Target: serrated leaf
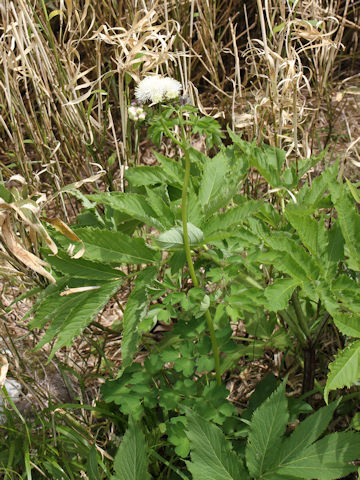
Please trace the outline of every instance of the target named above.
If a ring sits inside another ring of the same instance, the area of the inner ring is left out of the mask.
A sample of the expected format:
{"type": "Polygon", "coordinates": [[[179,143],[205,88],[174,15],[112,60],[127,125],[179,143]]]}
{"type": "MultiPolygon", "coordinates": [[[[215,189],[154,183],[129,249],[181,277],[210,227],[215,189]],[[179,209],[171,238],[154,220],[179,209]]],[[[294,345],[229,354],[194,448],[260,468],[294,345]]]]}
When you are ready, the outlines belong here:
{"type": "Polygon", "coordinates": [[[177,187],[182,187],[184,178],[184,170],[180,164],[171,158],[165,157],[165,156],[154,151],[154,154],[158,162],[161,163],[163,169],[166,175],[168,183],[177,187]]]}
{"type": "Polygon", "coordinates": [[[273,188],[277,187],[282,186],[282,182],[280,176],[282,167],[285,162],[285,151],[279,149],[275,147],[263,144],[260,148],[253,145],[252,155],[250,158],[250,163],[254,166],[273,188]]]}
{"type": "Polygon", "coordinates": [[[289,415],[287,409],[287,400],[285,394],[286,381],[284,381],[277,389],[260,407],[256,409],[252,417],[246,450],[246,461],[250,474],[256,478],[260,477],[273,466],[276,461],[276,457],[281,444],[281,437],[285,432],[289,415]]]}
{"type": "Polygon", "coordinates": [[[350,191],[353,197],[357,203],[360,203],[360,198],[359,193],[356,187],[346,178],[345,179],[346,181],[350,191]]]}
{"type": "Polygon", "coordinates": [[[336,327],[345,335],[360,338],[360,315],[355,313],[351,313],[345,314],[338,313],[333,317],[336,327]]]}
{"type": "Polygon", "coordinates": [[[340,275],[335,279],[334,279],[331,285],[331,291],[341,304],[342,309],[344,310],[348,309],[356,313],[360,313],[360,291],[358,283],[350,278],[348,275],[340,275]]]}
{"type": "Polygon", "coordinates": [[[287,308],[292,294],[295,288],[299,285],[298,281],[291,278],[283,278],[281,279],[276,279],[273,284],[269,286],[264,290],[264,294],[267,300],[265,307],[266,309],[277,312],[278,311],[287,308]]]}
{"type": "Polygon", "coordinates": [[[356,270],[360,270],[360,255],[358,247],[358,243],[360,236],[360,216],[355,205],[349,198],[344,187],[343,186],[337,185],[330,185],[329,188],[330,189],[333,202],[338,213],[338,220],[348,251],[351,260],[356,270]]]}
{"type": "Polygon", "coordinates": [[[193,189],[190,189],[188,193],[188,222],[200,228],[204,219],[204,212],[200,201],[197,195],[194,191],[193,189]]]}
{"type": "Polygon", "coordinates": [[[132,238],[120,232],[119,232],[88,227],[75,230],[83,242],[85,247],[85,252],[84,256],[92,260],[113,264],[130,263],[142,264],[158,262],[160,258],[159,253],[146,245],[145,241],[141,238],[132,238]]]}
{"type": "Polygon", "coordinates": [[[336,222],[331,229],[327,233],[327,244],[322,254],[321,259],[320,265],[324,279],[330,281],[335,277],[338,264],[338,262],[344,260],[344,239],[338,222],[336,222]]]}
{"type": "Polygon", "coordinates": [[[232,141],[248,156],[250,164],[256,168],[272,187],[277,187],[282,186],[282,181],[280,177],[282,167],[285,161],[285,152],[275,147],[263,144],[259,147],[254,143],[250,143],[243,140],[228,128],[228,133],[232,141]]]}
{"type": "Polygon", "coordinates": [[[111,280],[124,276],[123,272],[110,267],[110,266],[103,263],[90,261],[83,258],[77,259],[72,258],[60,251],[56,256],[45,253],[44,256],[52,267],[56,270],[66,275],[69,275],[76,278],[82,278],[94,280],[100,280],[104,281],[111,280]]]}
{"type": "Polygon", "coordinates": [[[149,203],[151,207],[157,215],[158,217],[162,219],[162,223],[167,227],[165,228],[170,228],[174,225],[175,221],[173,213],[169,207],[160,196],[155,193],[153,189],[146,188],[147,198],[149,203]]]}
{"type": "Polygon", "coordinates": [[[307,280],[315,281],[319,275],[319,268],[313,257],[306,252],[305,249],[294,240],[282,232],[275,232],[271,235],[267,235],[265,238],[266,243],[275,251],[281,252],[281,254],[278,258],[276,264],[277,268],[295,279],[303,282],[307,280]]]}
{"type": "MultiPolygon", "coordinates": [[[[165,250],[168,249],[175,249],[184,248],[183,235],[183,231],[182,227],[175,227],[166,232],[162,233],[160,236],[155,239],[156,244],[161,248],[165,250]]],[[[204,239],[203,232],[198,228],[190,223],[187,223],[188,229],[188,234],[190,246],[197,246],[203,243],[204,239]]]]}
{"type": "Polygon", "coordinates": [[[50,355],[50,360],[57,350],[63,346],[67,346],[71,344],[74,338],[81,333],[84,328],[89,324],[119,288],[124,280],[116,280],[104,283],[98,283],[98,288],[94,290],[89,290],[65,296],[60,296],[59,288],[69,284],[73,288],[77,288],[80,286],[86,286],[86,281],[79,279],[70,280],[69,278],[64,278],[58,284],[58,289],[41,302],[30,325],[31,328],[43,328],[48,321],[52,321],[51,322],[44,335],[36,347],[38,349],[58,336],[57,341],[50,355]]]}
{"type": "Polygon", "coordinates": [[[287,438],[284,441],[281,448],[280,448],[277,462],[279,470],[285,464],[290,463],[293,458],[298,457],[300,452],[309,446],[320,437],[327,427],[339,402],[333,402],[333,403],[320,409],[306,418],[306,420],[302,421],[292,434],[287,438]]]}
{"type": "Polygon", "coordinates": [[[124,314],[123,322],[124,326],[122,345],[122,364],[124,369],[132,363],[133,354],[135,353],[137,344],[140,334],[138,330],[138,326],[145,317],[148,309],[149,295],[148,289],[159,271],[154,267],[149,267],[140,272],[135,282],[135,285],[131,293],[128,298],[124,314]]]}
{"type": "Polygon", "coordinates": [[[131,167],[126,170],[126,178],[131,185],[136,186],[145,186],[158,184],[166,182],[166,175],[162,167],[154,165],[155,166],[143,166],[131,167]]]}
{"type": "Polygon", "coordinates": [[[193,412],[188,411],[186,415],[188,420],[188,436],[190,441],[191,455],[191,462],[186,462],[188,468],[192,475],[193,480],[246,480],[250,478],[243,468],[239,457],[232,451],[230,442],[225,437],[219,428],[212,424],[193,412]]]}
{"type": "Polygon", "coordinates": [[[129,426],[123,438],[114,460],[114,467],[115,473],[110,480],[150,480],[150,475],[148,472],[148,464],[149,464],[145,437],[141,429],[130,415],[129,420],[129,426]]]}
{"type": "Polygon", "coordinates": [[[320,246],[319,244],[321,240],[325,241],[325,227],[323,226],[305,211],[304,208],[293,204],[289,204],[286,209],[286,216],[299,235],[301,241],[310,252],[315,256],[320,253],[320,246]]]}
{"type": "Polygon", "coordinates": [[[360,434],[352,432],[343,432],[339,433],[334,433],[326,436],[322,439],[303,450],[282,467],[276,471],[283,475],[289,475],[303,479],[331,480],[343,477],[357,469],[354,465],[348,463],[359,458],[360,444],[360,434]]]}
{"type": "Polygon", "coordinates": [[[335,162],[331,167],[326,170],[319,176],[315,178],[312,182],[311,187],[307,184],[304,185],[300,191],[297,197],[300,205],[306,206],[310,206],[314,209],[318,208],[321,202],[323,196],[325,192],[328,188],[328,185],[336,181],[336,176],[338,172],[338,162],[335,162]]]}
{"type": "Polygon", "coordinates": [[[51,284],[44,290],[40,294],[35,305],[31,311],[35,311],[35,315],[29,324],[29,328],[43,328],[51,319],[56,310],[62,308],[66,311],[68,302],[73,303],[81,300],[79,296],[60,297],[60,292],[71,282],[72,287],[83,286],[85,282],[84,280],[78,280],[72,283],[71,281],[71,277],[63,277],[56,282],[56,284],[51,284]]]}
{"type": "Polygon", "coordinates": [[[145,196],[133,193],[113,192],[111,193],[105,193],[89,195],[86,197],[91,201],[109,206],[116,210],[121,212],[148,225],[152,226],[161,231],[167,229],[160,219],[149,205],[145,196]]]}
{"type": "MultiPolygon", "coordinates": [[[[81,302],[74,307],[68,314],[63,322],[59,331],[55,328],[56,316],[53,322],[47,329],[46,336],[58,336],[57,340],[48,359],[51,359],[57,350],[65,346],[70,346],[75,338],[80,335],[83,330],[95,317],[117,291],[123,282],[123,280],[116,280],[102,284],[98,289],[75,294],[73,295],[83,295],[81,302]]],[[[44,344],[43,339],[37,347],[38,349],[40,344],[44,344]]]]}
{"type": "Polygon", "coordinates": [[[295,187],[306,172],[307,172],[321,160],[324,159],[325,151],[320,153],[320,155],[304,159],[298,159],[297,164],[292,163],[289,168],[286,168],[283,174],[283,177],[285,185],[289,190],[295,187]]]}
{"type": "Polygon", "coordinates": [[[224,185],[224,178],[228,170],[228,166],[224,155],[218,155],[206,161],[204,168],[204,171],[201,180],[199,192],[199,198],[203,207],[207,208],[206,207],[211,201],[214,197],[218,196],[220,192],[224,185]]]}
{"type": "Polygon", "coordinates": [[[219,232],[223,232],[230,229],[233,234],[233,227],[242,223],[248,219],[251,215],[257,212],[261,209],[261,205],[259,201],[250,200],[245,202],[241,205],[233,208],[222,214],[217,214],[210,218],[208,222],[205,223],[204,228],[204,234],[207,241],[217,237],[219,232]]]}
{"type": "Polygon", "coordinates": [[[324,392],[324,396],[326,403],[328,400],[328,395],[331,390],[337,389],[345,387],[349,387],[354,383],[359,381],[360,377],[360,341],[356,341],[348,346],[337,354],[334,361],[329,366],[330,372],[328,376],[324,392]]]}

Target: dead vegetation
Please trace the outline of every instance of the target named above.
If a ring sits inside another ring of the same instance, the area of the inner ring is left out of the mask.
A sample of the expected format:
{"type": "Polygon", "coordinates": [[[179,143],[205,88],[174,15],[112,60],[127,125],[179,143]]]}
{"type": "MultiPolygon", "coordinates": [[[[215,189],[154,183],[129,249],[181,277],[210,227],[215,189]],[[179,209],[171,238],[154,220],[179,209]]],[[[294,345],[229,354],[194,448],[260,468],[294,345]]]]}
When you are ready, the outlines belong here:
{"type": "MultiPolygon", "coordinates": [[[[64,186],[91,176],[93,183],[82,182],[81,189],[100,188],[100,182],[105,180],[113,188],[112,178],[118,177],[117,185],[122,189],[124,168],[136,160],[136,147],[143,139],[130,132],[127,110],[136,82],[149,72],[161,73],[180,79],[187,94],[203,113],[215,116],[242,134],[245,139],[263,141],[286,150],[289,163],[300,157],[308,157],[329,147],[326,162],[339,155],[348,176],[359,181],[360,97],[360,0],[274,0],[240,1],[180,0],[91,2],[79,0],[54,1],[4,0],[0,7],[0,157],[1,179],[7,186],[18,173],[26,185],[26,195],[13,202],[4,200],[0,207],[2,222],[1,268],[3,296],[1,337],[4,348],[9,348],[9,340],[24,362],[26,349],[34,344],[27,331],[13,325],[21,323],[22,303],[10,306],[10,300],[41,281],[43,269],[38,248],[40,237],[52,245],[40,220],[44,200],[53,198],[52,211],[65,220],[70,216],[68,206],[75,194],[64,186]],[[101,180],[96,174],[106,171],[101,180]]],[[[98,318],[98,326],[87,330],[82,340],[58,360],[93,384],[100,369],[113,367],[120,358],[118,339],[110,327],[121,315],[121,308],[114,303],[98,318]],[[94,345],[102,337],[100,362],[95,362],[94,345]]],[[[21,362],[13,360],[10,371],[16,377],[22,369],[21,362]]],[[[247,395],[259,376],[251,374],[247,379],[247,395]]],[[[48,393],[32,393],[42,399],[48,393]]],[[[260,369],[268,369],[268,362],[264,361],[260,369]]],[[[43,378],[51,378],[51,372],[45,371],[43,378]]],[[[45,389],[51,390],[49,380],[45,389]]],[[[75,196],[81,202],[81,193],[75,196]]]]}

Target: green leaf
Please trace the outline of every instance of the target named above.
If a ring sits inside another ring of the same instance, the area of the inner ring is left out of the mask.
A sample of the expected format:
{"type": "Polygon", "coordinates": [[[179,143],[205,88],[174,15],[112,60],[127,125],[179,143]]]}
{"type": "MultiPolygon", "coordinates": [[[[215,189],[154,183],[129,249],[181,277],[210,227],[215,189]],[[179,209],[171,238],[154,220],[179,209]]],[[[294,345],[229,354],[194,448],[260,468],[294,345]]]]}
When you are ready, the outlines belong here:
{"type": "Polygon", "coordinates": [[[154,227],[161,231],[165,230],[166,228],[161,219],[157,217],[156,213],[154,211],[149,205],[145,196],[133,193],[114,192],[89,195],[86,197],[94,202],[110,206],[115,210],[119,211],[146,224],[154,227]]]}
{"type": "Polygon", "coordinates": [[[0,182],[0,198],[1,198],[7,203],[12,203],[14,200],[13,196],[9,190],[4,187],[3,182],[0,182]]]}
{"type": "Polygon", "coordinates": [[[359,381],[360,377],[360,340],[349,345],[337,354],[335,359],[329,366],[330,372],[328,375],[327,381],[324,392],[324,396],[326,403],[328,400],[328,396],[330,391],[338,388],[349,387],[354,383],[359,381]]]}
{"type": "MultiPolygon", "coordinates": [[[[76,302],[81,301],[79,296],[66,296],[62,297],[58,294],[67,287],[71,280],[71,277],[63,277],[56,282],[56,284],[51,284],[44,290],[40,293],[33,308],[30,312],[35,311],[35,315],[29,324],[29,328],[43,328],[47,322],[51,320],[51,317],[54,312],[54,307],[59,309],[64,306],[65,311],[67,307],[67,302],[76,302]]],[[[71,287],[76,287],[83,286],[86,280],[78,280],[75,284],[75,286],[73,281],[71,287]]],[[[26,318],[30,315],[27,312],[26,318]]]]}
{"type": "Polygon", "coordinates": [[[338,220],[348,251],[348,253],[354,269],[360,270],[360,253],[358,247],[358,241],[360,237],[360,216],[355,205],[349,198],[344,187],[339,185],[330,185],[329,188],[330,189],[333,202],[338,213],[338,220]]]}
{"type": "Polygon", "coordinates": [[[140,336],[138,329],[138,326],[145,317],[148,309],[149,297],[149,293],[148,289],[159,271],[154,267],[149,267],[140,272],[135,282],[135,285],[127,301],[123,321],[124,327],[122,345],[122,364],[124,369],[131,364],[133,356],[136,350],[137,342],[140,336]]]}
{"type": "MultiPolygon", "coordinates": [[[[156,244],[161,248],[165,250],[170,249],[184,249],[183,235],[183,231],[182,227],[175,227],[166,232],[162,233],[160,236],[155,239],[156,244]]],[[[204,238],[203,233],[200,229],[190,223],[187,223],[188,229],[188,234],[190,246],[196,246],[200,245],[204,242],[204,238]]]]}
{"type": "Polygon", "coordinates": [[[303,159],[299,159],[295,165],[295,161],[291,163],[289,168],[285,169],[283,174],[283,178],[285,182],[285,186],[289,189],[296,187],[303,176],[307,172],[321,160],[324,158],[326,151],[322,151],[318,156],[313,156],[309,158],[303,159]],[[290,181],[285,181],[288,179],[290,181]]]}
{"type": "Polygon", "coordinates": [[[350,191],[353,197],[357,203],[360,203],[360,198],[359,193],[356,187],[346,178],[345,179],[346,181],[350,191]]]}
{"type": "Polygon", "coordinates": [[[277,187],[282,186],[282,181],[280,177],[282,167],[285,162],[285,152],[275,147],[264,144],[260,147],[255,144],[247,142],[241,139],[241,137],[233,132],[228,127],[228,133],[233,143],[239,147],[248,157],[251,165],[258,169],[260,173],[272,187],[277,187]]]}
{"type": "Polygon", "coordinates": [[[351,422],[351,428],[356,429],[354,430],[360,431],[360,412],[357,412],[354,416],[351,422]]]}
{"type": "Polygon", "coordinates": [[[174,215],[169,207],[160,196],[155,193],[153,189],[146,188],[146,192],[148,201],[150,205],[158,217],[162,219],[162,223],[167,227],[165,228],[171,228],[175,223],[174,215]]]}
{"type": "Polygon", "coordinates": [[[155,166],[143,166],[131,167],[126,170],[126,178],[132,186],[144,186],[153,185],[161,183],[165,183],[167,179],[162,167],[154,165],[155,166]]]}
{"type": "Polygon", "coordinates": [[[319,208],[323,197],[325,192],[328,188],[328,185],[336,181],[336,177],[338,172],[338,162],[335,162],[331,167],[324,171],[321,175],[317,177],[312,181],[311,186],[306,183],[302,188],[297,196],[298,203],[303,206],[309,206],[314,209],[319,208]]]}
{"type": "Polygon", "coordinates": [[[324,279],[330,281],[335,277],[337,270],[338,262],[344,260],[344,239],[338,222],[336,222],[331,229],[327,233],[327,244],[322,254],[320,265],[324,279]]]}
{"type": "Polygon", "coordinates": [[[345,314],[338,313],[333,317],[335,324],[340,331],[345,335],[356,337],[360,338],[360,315],[355,313],[351,313],[345,314]]]}
{"type": "Polygon", "coordinates": [[[96,448],[93,444],[90,449],[87,461],[86,471],[88,479],[91,480],[100,480],[100,477],[98,469],[97,454],[96,448]]]}
{"type": "Polygon", "coordinates": [[[206,162],[201,180],[199,192],[199,198],[206,211],[206,206],[215,198],[219,195],[224,185],[224,178],[227,172],[228,168],[226,161],[226,157],[223,155],[217,155],[206,162]]]}
{"type": "Polygon", "coordinates": [[[141,429],[134,419],[130,415],[129,420],[129,427],[125,434],[118,450],[115,456],[114,463],[114,467],[115,473],[111,480],[150,480],[150,476],[148,472],[148,464],[149,464],[145,437],[141,429]]]}
{"type": "Polygon", "coordinates": [[[197,195],[193,189],[189,189],[188,196],[188,222],[200,228],[201,228],[202,224],[204,220],[204,212],[200,201],[197,195]]]}
{"type": "Polygon", "coordinates": [[[128,263],[144,264],[145,263],[155,263],[159,261],[160,257],[158,252],[148,247],[142,238],[132,238],[120,232],[108,230],[98,229],[89,227],[76,229],[76,233],[83,242],[85,247],[85,252],[84,256],[92,260],[115,264],[128,263]]]}
{"type": "Polygon", "coordinates": [[[286,208],[286,216],[299,235],[301,241],[310,252],[315,256],[320,253],[319,243],[321,233],[325,234],[325,228],[305,211],[304,208],[293,204],[289,204],[286,208]]]}
{"type": "Polygon", "coordinates": [[[168,441],[172,443],[175,447],[175,451],[180,457],[184,458],[188,457],[189,453],[190,446],[189,439],[187,438],[185,430],[186,426],[186,418],[183,416],[178,416],[176,417],[172,417],[166,426],[166,430],[168,441]]]}
{"type": "Polygon", "coordinates": [[[289,415],[287,409],[287,400],[285,394],[286,381],[284,381],[277,389],[260,407],[256,409],[252,417],[246,450],[246,460],[249,471],[252,476],[256,478],[260,477],[274,465],[282,441],[281,437],[285,432],[289,415]]]}
{"type": "MultiPolygon", "coordinates": [[[[115,280],[107,283],[93,285],[100,288],[98,288],[63,296],[59,296],[59,290],[44,299],[44,300],[39,306],[34,318],[30,324],[31,328],[42,328],[50,319],[51,322],[45,334],[36,347],[38,349],[58,336],[56,343],[50,355],[49,361],[60,347],[71,345],[73,340],[94,318],[121,286],[123,280],[115,280]]],[[[81,283],[69,282],[70,288],[76,288],[80,285],[86,287],[84,279],[81,283]]],[[[69,280],[67,277],[60,282],[60,285],[69,280]]]]}
{"type": "Polygon", "coordinates": [[[315,281],[319,275],[319,268],[312,256],[308,254],[302,246],[283,232],[275,232],[271,235],[268,235],[264,238],[266,243],[275,251],[281,252],[281,255],[277,258],[276,263],[277,268],[295,279],[303,282],[307,280],[315,281]]]}
{"type": "Polygon", "coordinates": [[[184,179],[184,170],[180,163],[171,158],[166,157],[154,151],[154,154],[158,162],[161,163],[163,169],[166,175],[167,181],[170,185],[173,185],[177,187],[182,188],[183,183],[184,179]]]}
{"type": "Polygon", "coordinates": [[[284,440],[283,444],[279,451],[277,463],[279,469],[285,464],[291,463],[291,460],[299,457],[299,452],[300,452],[309,446],[320,437],[327,427],[339,402],[333,402],[333,403],[320,409],[306,418],[306,420],[302,421],[292,434],[284,440]]]}
{"type": "Polygon", "coordinates": [[[346,275],[340,275],[335,279],[334,279],[331,285],[331,291],[341,304],[341,308],[344,310],[348,309],[356,313],[360,313],[360,293],[359,284],[346,275]]]}
{"type": "Polygon", "coordinates": [[[248,219],[253,214],[257,212],[261,209],[261,203],[253,200],[246,201],[241,205],[230,209],[226,212],[222,214],[213,215],[204,226],[204,234],[207,242],[218,238],[220,232],[228,231],[230,229],[232,235],[234,230],[233,227],[242,223],[248,219]]]}
{"type": "Polygon", "coordinates": [[[44,253],[45,260],[56,270],[66,275],[69,275],[73,277],[106,281],[107,280],[113,280],[118,278],[124,276],[124,273],[109,266],[103,263],[90,261],[82,258],[78,259],[71,258],[63,252],[59,252],[56,256],[48,253],[44,253]]]}
{"type": "MultiPolygon", "coordinates": [[[[50,356],[51,359],[56,351],[64,346],[70,346],[76,336],[80,335],[83,330],[96,316],[105,306],[113,295],[117,292],[123,282],[123,280],[104,283],[99,289],[82,292],[85,294],[80,304],[73,308],[69,314],[63,322],[59,333],[54,331],[55,335],[58,333],[58,337],[50,356]]],[[[47,335],[55,329],[52,328],[54,324],[51,324],[46,333],[47,335]]],[[[73,295],[84,295],[79,293],[73,295]]]]}
{"type": "Polygon", "coordinates": [[[276,312],[287,308],[292,294],[295,288],[299,285],[298,281],[291,278],[282,278],[280,279],[276,279],[273,284],[267,287],[264,291],[265,296],[267,300],[265,307],[267,309],[276,312]]]}
{"type": "Polygon", "coordinates": [[[191,455],[191,462],[186,462],[188,468],[192,475],[193,480],[243,480],[250,478],[243,468],[239,457],[232,451],[230,442],[225,437],[219,428],[212,424],[193,412],[188,411],[186,415],[188,420],[188,436],[190,441],[191,455]]]}
{"type": "Polygon", "coordinates": [[[349,462],[359,459],[360,443],[360,434],[352,432],[342,432],[340,433],[334,433],[327,436],[298,453],[297,456],[288,461],[284,466],[278,469],[276,473],[283,475],[290,475],[302,479],[332,480],[343,477],[352,472],[357,470],[357,466],[349,465],[349,462]]]}
{"type": "Polygon", "coordinates": [[[282,167],[285,162],[285,151],[279,149],[275,147],[264,144],[260,147],[253,145],[252,154],[250,158],[250,162],[260,173],[270,185],[274,188],[282,186],[282,181],[280,177],[282,167]]]}

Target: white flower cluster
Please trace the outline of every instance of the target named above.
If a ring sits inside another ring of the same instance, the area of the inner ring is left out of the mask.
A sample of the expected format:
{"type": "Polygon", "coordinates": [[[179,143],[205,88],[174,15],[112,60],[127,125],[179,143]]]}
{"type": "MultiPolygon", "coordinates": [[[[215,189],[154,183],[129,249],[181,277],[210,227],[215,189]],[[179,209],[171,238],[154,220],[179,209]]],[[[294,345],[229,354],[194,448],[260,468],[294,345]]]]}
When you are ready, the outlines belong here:
{"type": "Polygon", "coordinates": [[[181,83],[174,79],[169,77],[152,76],[148,76],[141,81],[138,85],[135,90],[135,96],[137,100],[143,103],[150,101],[154,104],[161,102],[161,101],[174,99],[178,97],[182,88],[181,83]]]}
{"type": "Polygon", "coordinates": [[[128,109],[128,114],[130,119],[136,121],[141,120],[145,120],[146,116],[146,112],[144,111],[142,107],[136,106],[130,106],[128,109]]]}

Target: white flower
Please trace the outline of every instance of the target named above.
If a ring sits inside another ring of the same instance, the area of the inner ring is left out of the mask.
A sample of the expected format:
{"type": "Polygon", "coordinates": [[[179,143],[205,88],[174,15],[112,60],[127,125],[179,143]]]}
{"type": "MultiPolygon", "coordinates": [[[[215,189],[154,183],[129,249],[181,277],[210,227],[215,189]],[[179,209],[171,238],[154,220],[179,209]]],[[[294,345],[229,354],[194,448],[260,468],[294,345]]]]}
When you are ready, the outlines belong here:
{"type": "Polygon", "coordinates": [[[140,102],[144,103],[150,101],[154,104],[158,103],[166,99],[169,100],[178,97],[182,88],[180,82],[172,78],[168,77],[163,78],[158,76],[148,76],[143,79],[138,85],[135,90],[135,96],[140,102]]]}
{"type": "Polygon", "coordinates": [[[163,91],[162,81],[161,77],[157,76],[149,76],[142,80],[138,85],[135,90],[135,96],[140,102],[145,103],[148,101],[155,103],[157,103],[162,100],[164,92],[163,91]]]}
{"type": "Polygon", "coordinates": [[[164,77],[163,82],[165,93],[165,97],[168,99],[173,99],[178,97],[182,88],[181,83],[174,79],[169,77],[164,77]]]}

